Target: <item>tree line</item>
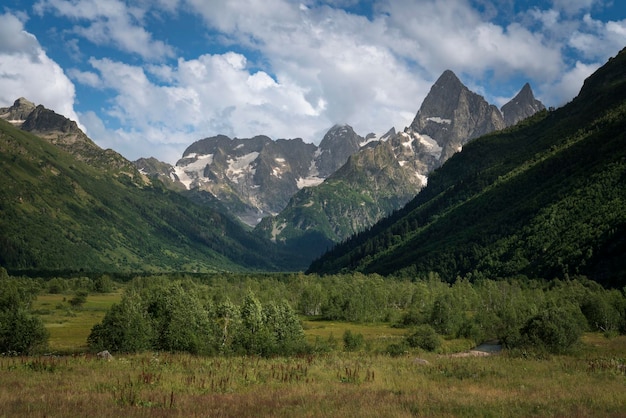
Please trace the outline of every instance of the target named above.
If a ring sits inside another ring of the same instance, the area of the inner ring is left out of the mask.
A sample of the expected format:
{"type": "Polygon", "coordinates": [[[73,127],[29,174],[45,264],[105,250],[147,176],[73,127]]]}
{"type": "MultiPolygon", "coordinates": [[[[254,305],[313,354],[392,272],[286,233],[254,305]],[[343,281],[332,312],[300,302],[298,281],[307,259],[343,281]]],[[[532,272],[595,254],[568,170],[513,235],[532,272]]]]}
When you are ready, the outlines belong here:
{"type": "MultiPolygon", "coordinates": [[[[151,350],[181,351],[210,355],[288,355],[316,350],[305,341],[301,318],[362,323],[386,323],[406,329],[406,339],[388,348],[390,353],[403,352],[412,348],[436,349],[442,339],[465,338],[477,344],[490,340],[499,340],[505,347],[560,352],[569,349],[584,331],[602,332],[609,337],[626,332],[626,289],[607,289],[584,277],[548,281],[524,279],[491,280],[478,275],[459,278],[450,284],[435,273],[419,276],[390,278],[374,275],[353,274],[321,276],[299,274],[221,274],[139,276],[121,285],[125,287],[121,301],[110,309],[102,321],[93,328],[88,342],[91,349],[124,352],[151,350]]],[[[76,293],[110,291],[115,285],[111,277],[34,279],[8,276],[4,270],[0,270],[0,352],[34,352],[46,346],[47,334],[38,317],[30,312],[31,301],[40,293],[76,293]]]]}

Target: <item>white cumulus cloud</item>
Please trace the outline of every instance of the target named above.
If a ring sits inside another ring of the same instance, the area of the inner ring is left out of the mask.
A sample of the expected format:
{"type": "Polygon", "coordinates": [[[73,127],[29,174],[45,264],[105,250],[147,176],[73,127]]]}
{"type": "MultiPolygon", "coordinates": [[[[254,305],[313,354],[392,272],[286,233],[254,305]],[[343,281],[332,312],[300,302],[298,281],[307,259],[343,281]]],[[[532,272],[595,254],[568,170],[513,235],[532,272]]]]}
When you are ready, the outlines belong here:
{"type": "MultiPolygon", "coordinates": [[[[160,66],[151,68],[171,81],[168,85],[158,84],[151,81],[147,72],[141,67],[105,59],[92,58],[90,62],[100,81],[100,88],[113,90],[116,94],[113,103],[107,110],[108,115],[122,121],[122,126],[133,126],[132,130],[125,128],[110,132],[103,128],[102,122],[93,115],[85,122],[97,141],[104,146],[113,148],[120,139],[135,137],[134,141],[146,141],[146,144],[155,143],[177,144],[179,151],[174,155],[169,154],[171,147],[156,156],[174,162],[180,155],[181,144],[187,145],[203,136],[221,133],[233,136],[252,136],[270,131],[276,137],[288,138],[300,136],[310,140],[309,133],[317,128],[319,109],[311,105],[305,98],[306,91],[288,81],[276,81],[262,71],[251,73],[247,69],[245,56],[231,52],[218,55],[207,54],[191,60],[179,59],[175,67],[160,66]]],[[[146,155],[129,152],[128,157],[133,159],[146,155]]]]}
{"type": "MultiPolygon", "coordinates": [[[[265,134],[275,138],[301,137],[306,141],[319,141],[327,129],[335,123],[350,123],[360,134],[385,132],[390,128],[404,129],[411,121],[432,84],[445,69],[453,69],[465,84],[499,104],[529,81],[536,95],[548,106],[558,106],[573,98],[588,75],[626,44],[626,20],[600,21],[594,12],[610,6],[598,0],[555,0],[537,3],[528,9],[524,2],[485,0],[373,0],[364,6],[368,16],[351,13],[365,5],[354,0],[240,0],[218,1],[188,0],[127,1],[119,0],[37,0],[33,10],[42,18],[56,17],[64,23],[53,29],[67,41],[66,48],[76,52],[67,74],[86,91],[97,88],[97,95],[106,99],[80,115],[92,136],[101,145],[111,147],[133,159],[149,153],[173,163],[188,144],[200,138],[221,133],[241,137],[265,134]],[[189,18],[195,31],[202,26],[205,32],[192,32],[195,47],[187,49],[177,37],[167,38],[169,19],[178,24],[189,18]],[[88,61],[75,59],[79,56],[92,56],[88,61]],[[497,85],[508,84],[504,90],[497,85]]],[[[24,29],[20,19],[0,26],[0,49],[14,66],[18,56],[42,62],[47,58],[35,38],[28,35],[8,36],[24,29]]],[[[65,81],[51,85],[60,90],[66,86],[73,95],[73,86],[54,62],[48,62],[48,77],[65,77],[65,81]]],[[[74,103],[61,94],[58,102],[74,103]]]]}
{"type": "Polygon", "coordinates": [[[58,64],[48,57],[35,37],[24,30],[23,23],[15,15],[7,13],[0,16],[0,106],[10,106],[18,97],[24,97],[36,104],[41,104],[79,123],[78,117],[74,110],[75,87],[58,64]]]}
{"type": "Polygon", "coordinates": [[[145,59],[156,60],[174,56],[174,49],[162,41],[153,39],[153,35],[143,27],[142,20],[146,11],[142,8],[129,6],[124,2],[117,0],[40,0],[34,7],[35,11],[41,15],[49,11],[77,22],[73,29],[74,33],[83,37],[96,45],[112,45],[126,52],[137,54],[145,59]]]}

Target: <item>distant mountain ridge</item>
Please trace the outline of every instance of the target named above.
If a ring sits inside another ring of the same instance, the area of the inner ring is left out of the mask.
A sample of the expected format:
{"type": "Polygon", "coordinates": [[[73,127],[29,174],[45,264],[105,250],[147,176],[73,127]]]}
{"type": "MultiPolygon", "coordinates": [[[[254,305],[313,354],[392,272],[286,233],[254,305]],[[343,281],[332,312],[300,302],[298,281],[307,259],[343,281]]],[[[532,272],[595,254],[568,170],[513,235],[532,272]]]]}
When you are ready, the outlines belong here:
{"type": "Polygon", "coordinates": [[[273,140],[263,134],[252,138],[232,138],[222,135],[202,139],[191,144],[185,151],[174,167],[158,165],[143,158],[134,163],[141,171],[150,176],[157,176],[165,183],[174,188],[210,192],[233,214],[246,224],[254,226],[264,217],[275,214],[283,210],[292,196],[301,188],[318,185],[345,163],[349,157],[373,140],[371,135],[367,138],[359,137],[349,125],[336,125],[326,133],[319,146],[304,142],[301,138],[273,140]]]}
{"type": "MultiPolygon", "coordinates": [[[[175,167],[152,158],[130,162],[113,150],[103,150],[84,134],[76,123],[44,107],[20,98],[10,107],[0,109],[0,117],[23,131],[30,132],[68,153],[77,161],[88,166],[87,183],[96,177],[97,189],[108,189],[111,196],[133,195],[114,203],[96,191],[86,192],[95,206],[86,211],[109,206],[126,213],[128,203],[133,201],[136,209],[127,213],[135,225],[131,226],[116,214],[107,219],[117,219],[125,228],[111,227],[118,236],[133,235],[129,243],[121,244],[116,239],[104,239],[113,254],[137,245],[141,229],[156,241],[151,247],[167,253],[161,262],[150,249],[145,255],[146,265],[188,266],[195,253],[208,260],[200,264],[204,270],[211,265],[249,267],[273,270],[285,265],[289,269],[301,269],[325,250],[372,225],[381,218],[401,207],[423,188],[431,172],[443,162],[447,151],[458,151],[472,137],[497,126],[499,110],[468,89],[448,70],[438,80],[420,108],[412,125],[400,133],[392,129],[382,136],[371,134],[361,137],[348,125],[334,125],[318,145],[306,143],[301,138],[273,140],[263,134],[252,138],[231,138],[221,135],[196,141],[187,148],[175,167]],[[188,206],[169,192],[155,198],[166,189],[174,190],[192,202],[188,206]],[[255,227],[254,235],[246,234],[236,220],[255,227]],[[184,243],[179,249],[172,249],[172,236],[184,243]],[[167,213],[182,212],[165,220],[158,213],[167,213]],[[178,218],[188,220],[184,229],[178,218]],[[98,183],[106,178],[110,184],[98,183]],[[241,251],[249,251],[244,258],[241,251]],[[263,248],[259,254],[254,249],[263,248]]],[[[506,112],[517,115],[536,103],[529,85],[506,112]]],[[[98,269],[108,262],[120,269],[142,264],[137,257],[121,257],[116,261],[101,255],[98,269]]],[[[56,207],[50,210],[78,214],[84,202],[71,207],[56,207]]],[[[63,179],[76,163],[67,163],[60,171],[63,179]]],[[[39,191],[40,184],[29,176],[30,188],[39,191]]],[[[108,223],[96,212],[93,221],[108,223]]],[[[99,246],[92,241],[97,234],[87,240],[92,249],[99,246]]],[[[22,234],[11,227],[8,235],[22,234]]],[[[21,248],[15,242],[7,243],[10,248],[21,248]]],[[[77,181],[78,188],[88,190],[77,181]]]]}

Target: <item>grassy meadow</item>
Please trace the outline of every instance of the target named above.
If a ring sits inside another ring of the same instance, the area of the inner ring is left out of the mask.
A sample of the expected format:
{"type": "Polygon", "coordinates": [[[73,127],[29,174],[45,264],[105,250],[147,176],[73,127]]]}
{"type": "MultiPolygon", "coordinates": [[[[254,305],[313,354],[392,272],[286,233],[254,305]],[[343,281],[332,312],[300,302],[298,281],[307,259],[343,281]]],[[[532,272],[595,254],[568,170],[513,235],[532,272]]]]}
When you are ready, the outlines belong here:
{"type": "Polygon", "coordinates": [[[67,353],[84,352],[87,348],[87,338],[93,325],[100,322],[111,305],[121,300],[122,290],[111,293],[100,294],[96,293],[88,295],[85,303],[79,308],[72,307],[68,300],[72,297],[65,294],[47,294],[39,295],[33,305],[34,312],[41,318],[50,334],[49,344],[51,352],[58,353],[67,353]]]}
{"type": "Polygon", "coordinates": [[[71,308],[66,294],[41,294],[34,304],[34,312],[41,317],[50,333],[50,352],[58,355],[23,357],[0,357],[0,417],[63,417],[70,416],[125,417],[164,416],[197,417],[240,417],[245,416],[364,417],[455,416],[504,417],[509,416],[626,417],[626,336],[607,338],[597,333],[587,333],[568,355],[526,356],[524,352],[501,352],[497,355],[456,357],[449,353],[470,349],[466,340],[447,340],[435,354],[417,350],[395,357],[382,354],[382,347],[402,338],[406,330],[391,327],[388,323],[360,324],[304,318],[303,323],[308,342],[334,341],[334,347],[328,352],[288,358],[230,357],[209,357],[153,352],[117,356],[111,361],[106,361],[86,352],[86,338],[92,326],[101,320],[109,307],[120,299],[121,292],[89,295],[81,308],[71,308]],[[342,335],[348,329],[363,336],[364,344],[358,351],[347,352],[342,349],[342,335]]]}

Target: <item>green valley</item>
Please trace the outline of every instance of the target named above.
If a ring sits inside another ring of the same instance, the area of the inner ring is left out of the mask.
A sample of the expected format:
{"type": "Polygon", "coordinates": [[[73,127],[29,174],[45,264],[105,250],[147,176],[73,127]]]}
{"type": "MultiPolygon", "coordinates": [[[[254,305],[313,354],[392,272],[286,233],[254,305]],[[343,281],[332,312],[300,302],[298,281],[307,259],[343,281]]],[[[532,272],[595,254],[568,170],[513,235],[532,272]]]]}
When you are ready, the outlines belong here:
{"type": "MultiPolygon", "coordinates": [[[[83,271],[92,272],[266,270],[293,269],[300,265],[293,256],[287,257],[267,242],[246,232],[242,226],[224,215],[193,203],[181,195],[152,182],[128,164],[102,163],[94,166],[39,137],[11,126],[8,122],[0,121],[0,264],[9,271],[34,273],[83,271]]],[[[100,155],[106,156],[109,151],[100,150],[100,155]]]]}

